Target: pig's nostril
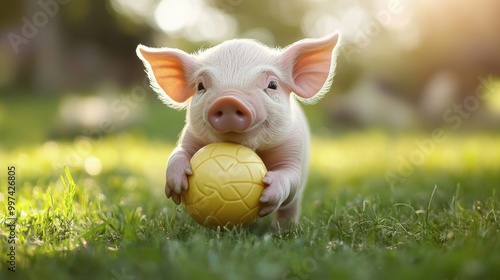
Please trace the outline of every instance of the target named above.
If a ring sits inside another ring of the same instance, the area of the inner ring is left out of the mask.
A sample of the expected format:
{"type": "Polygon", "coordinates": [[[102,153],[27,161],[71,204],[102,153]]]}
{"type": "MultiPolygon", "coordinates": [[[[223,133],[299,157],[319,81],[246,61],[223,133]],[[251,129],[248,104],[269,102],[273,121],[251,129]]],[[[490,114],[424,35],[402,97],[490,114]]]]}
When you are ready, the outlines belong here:
{"type": "Polygon", "coordinates": [[[223,112],[222,111],[218,111],[215,115],[215,116],[220,117],[224,116],[223,115],[223,112]]]}
{"type": "Polygon", "coordinates": [[[236,115],[240,117],[244,116],[244,113],[242,111],[238,110],[236,111],[236,115]]]}

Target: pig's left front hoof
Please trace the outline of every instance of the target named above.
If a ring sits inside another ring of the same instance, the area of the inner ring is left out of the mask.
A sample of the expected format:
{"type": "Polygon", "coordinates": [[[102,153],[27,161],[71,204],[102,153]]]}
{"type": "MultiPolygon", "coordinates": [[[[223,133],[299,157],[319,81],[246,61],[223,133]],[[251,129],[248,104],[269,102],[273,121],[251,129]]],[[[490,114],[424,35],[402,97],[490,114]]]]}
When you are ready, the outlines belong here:
{"type": "Polygon", "coordinates": [[[287,196],[286,192],[287,186],[285,180],[279,176],[276,172],[269,171],[263,179],[262,181],[266,186],[259,200],[261,204],[261,208],[259,214],[262,217],[267,215],[275,211],[283,202],[287,196]]]}

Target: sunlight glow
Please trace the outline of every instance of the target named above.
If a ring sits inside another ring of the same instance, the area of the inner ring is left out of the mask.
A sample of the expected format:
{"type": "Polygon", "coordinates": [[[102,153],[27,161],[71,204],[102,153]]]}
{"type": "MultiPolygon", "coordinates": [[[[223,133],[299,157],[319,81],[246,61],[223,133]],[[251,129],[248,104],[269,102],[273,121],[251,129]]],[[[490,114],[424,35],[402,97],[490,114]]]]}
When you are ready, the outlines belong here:
{"type": "Polygon", "coordinates": [[[91,156],[91,157],[86,158],[84,164],[85,171],[90,175],[94,176],[100,174],[102,170],[102,164],[100,159],[96,157],[91,156]]]}
{"type": "Polygon", "coordinates": [[[158,25],[166,33],[179,31],[187,26],[194,24],[196,20],[200,15],[202,6],[203,6],[200,0],[185,0],[181,2],[172,0],[162,0],[158,5],[155,11],[154,16],[156,21],[158,25]]]}
{"type": "Polygon", "coordinates": [[[208,5],[204,1],[198,0],[175,1],[173,0],[162,0],[155,9],[154,14],[154,18],[157,25],[161,30],[169,35],[174,35],[182,36],[189,40],[194,42],[207,41],[220,41],[235,36],[237,29],[237,24],[235,20],[223,12],[208,5]]]}
{"type": "Polygon", "coordinates": [[[339,29],[345,36],[353,36],[357,30],[361,28],[366,21],[370,18],[367,12],[359,6],[355,5],[340,13],[333,11],[326,5],[324,6],[320,5],[309,11],[305,16],[302,23],[302,28],[307,35],[313,37],[320,37],[339,29]]]}

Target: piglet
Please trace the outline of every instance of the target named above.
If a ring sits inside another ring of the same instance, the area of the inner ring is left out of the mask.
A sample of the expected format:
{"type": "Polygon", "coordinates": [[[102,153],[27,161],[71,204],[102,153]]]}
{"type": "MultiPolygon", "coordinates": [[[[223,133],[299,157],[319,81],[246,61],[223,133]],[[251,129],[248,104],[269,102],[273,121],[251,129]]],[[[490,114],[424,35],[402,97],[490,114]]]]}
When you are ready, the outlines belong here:
{"type": "Polygon", "coordinates": [[[233,142],[252,148],[261,158],[269,170],[263,179],[265,188],[260,198],[261,207],[259,215],[265,216],[277,210],[275,222],[280,228],[298,220],[301,202],[308,174],[310,132],[304,113],[296,100],[309,104],[315,103],[329,90],[334,74],[336,55],[340,40],[339,32],[321,38],[300,40],[283,49],[271,48],[253,40],[237,39],[226,41],[214,47],[191,54],[172,48],[151,48],[141,45],[137,46],[137,54],[144,63],[153,88],[165,104],[176,109],[186,109],[186,123],[178,142],[167,163],[165,193],[178,205],[181,201],[181,193],[188,188],[187,177],[193,173],[189,162],[194,153],[206,145],[215,142],[233,142]]]}

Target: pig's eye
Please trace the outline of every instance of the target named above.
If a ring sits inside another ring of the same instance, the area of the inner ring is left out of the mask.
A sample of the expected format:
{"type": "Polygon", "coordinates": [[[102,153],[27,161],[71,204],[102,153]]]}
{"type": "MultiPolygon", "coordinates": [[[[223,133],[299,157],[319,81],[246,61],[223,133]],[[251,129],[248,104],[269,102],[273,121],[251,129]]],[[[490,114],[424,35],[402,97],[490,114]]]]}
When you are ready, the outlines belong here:
{"type": "Polygon", "coordinates": [[[202,82],[199,82],[197,86],[197,90],[200,91],[206,90],[205,89],[205,88],[202,82]]]}
{"type": "Polygon", "coordinates": [[[277,85],[276,81],[270,81],[268,85],[268,88],[271,89],[275,90],[277,89],[277,85]]]}

